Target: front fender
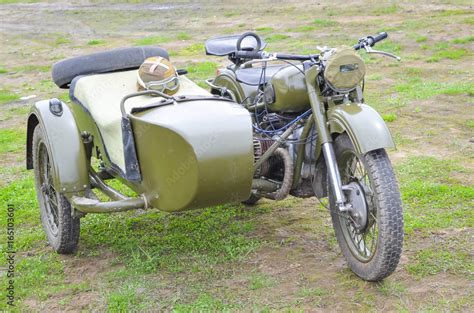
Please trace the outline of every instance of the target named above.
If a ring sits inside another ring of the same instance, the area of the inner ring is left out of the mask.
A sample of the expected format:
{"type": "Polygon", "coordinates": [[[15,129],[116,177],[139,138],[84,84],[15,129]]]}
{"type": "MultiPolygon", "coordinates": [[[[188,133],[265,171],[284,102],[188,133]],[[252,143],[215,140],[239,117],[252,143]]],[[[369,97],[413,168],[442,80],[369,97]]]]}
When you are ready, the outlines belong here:
{"type": "Polygon", "coordinates": [[[382,118],[373,108],[365,104],[356,104],[352,103],[339,105],[332,107],[328,111],[328,117],[329,127],[331,134],[338,133],[347,132],[357,152],[363,154],[376,149],[385,148],[396,148],[389,130],[382,118]]]}
{"type": "Polygon", "coordinates": [[[88,165],[85,149],[74,118],[70,109],[65,103],[61,102],[63,110],[60,116],[54,115],[50,110],[49,100],[44,100],[35,103],[30,112],[27,124],[27,160],[26,165],[27,169],[33,169],[33,152],[32,146],[34,129],[39,125],[43,129],[52,159],[54,166],[54,175],[55,189],[65,193],[78,193],[84,191],[89,184],[88,165]]]}

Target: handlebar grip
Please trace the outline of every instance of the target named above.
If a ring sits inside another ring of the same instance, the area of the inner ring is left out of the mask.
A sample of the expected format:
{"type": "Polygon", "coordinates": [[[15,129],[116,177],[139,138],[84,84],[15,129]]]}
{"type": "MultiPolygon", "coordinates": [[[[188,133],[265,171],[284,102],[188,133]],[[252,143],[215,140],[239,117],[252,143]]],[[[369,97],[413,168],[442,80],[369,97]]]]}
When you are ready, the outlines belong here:
{"type": "Polygon", "coordinates": [[[372,46],[376,43],[387,38],[388,36],[389,35],[385,32],[381,32],[375,36],[370,36],[366,39],[368,39],[368,43],[371,47],[372,46]]]}
{"type": "Polygon", "coordinates": [[[357,44],[352,47],[356,50],[358,50],[361,48],[365,45],[370,46],[374,46],[375,44],[376,43],[387,38],[388,36],[389,35],[385,32],[380,32],[380,33],[374,36],[368,36],[357,44]]]}
{"type": "Polygon", "coordinates": [[[358,49],[362,48],[362,44],[364,43],[360,42],[359,43],[353,46],[354,50],[360,50],[358,49]]]}
{"type": "Polygon", "coordinates": [[[262,57],[262,53],[259,51],[237,51],[233,54],[236,58],[247,59],[261,59],[262,57]]]}

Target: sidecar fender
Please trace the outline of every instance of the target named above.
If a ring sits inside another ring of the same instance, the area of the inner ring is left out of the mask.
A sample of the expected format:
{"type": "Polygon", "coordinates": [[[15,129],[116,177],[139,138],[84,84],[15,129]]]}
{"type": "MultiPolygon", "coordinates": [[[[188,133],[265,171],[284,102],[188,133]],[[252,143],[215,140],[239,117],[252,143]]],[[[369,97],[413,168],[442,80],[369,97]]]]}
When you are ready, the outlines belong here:
{"type": "Polygon", "coordinates": [[[395,144],[388,128],[381,116],[372,108],[365,104],[356,104],[353,103],[334,106],[328,110],[328,117],[329,127],[331,134],[347,132],[356,150],[360,155],[376,149],[385,148],[395,148],[395,144]]]}
{"type": "Polygon", "coordinates": [[[78,193],[84,191],[87,187],[89,183],[88,170],[88,162],[86,156],[85,148],[75,121],[70,109],[65,103],[61,102],[62,108],[62,113],[55,115],[50,111],[50,100],[44,100],[36,103],[32,108],[28,117],[27,126],[27,134],[26,165],[27,169],[33,169],[33,134],[36,127],[39,126],[43,129],[54,166],[54,173],[55,189],[66,194],[71,193],[78,193]]]}

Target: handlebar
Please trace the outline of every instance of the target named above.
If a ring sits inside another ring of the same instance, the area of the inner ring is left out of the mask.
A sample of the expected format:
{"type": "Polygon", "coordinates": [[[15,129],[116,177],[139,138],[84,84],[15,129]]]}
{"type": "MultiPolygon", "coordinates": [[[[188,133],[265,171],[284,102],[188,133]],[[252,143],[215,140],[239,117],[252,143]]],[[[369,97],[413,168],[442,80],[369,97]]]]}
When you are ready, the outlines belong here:
{"type": "Polygon", "coordinates": [[[387,38],[388,36],[389,35],[385,32],[382,32],[374,36],[367,36],[367,37],[360,40],[358,41],[360,42],[353,47],[356,50],[358,50],[364,46],[374,46],[375,44],[376,43],[387,38]]]}
{"type": "Polygon", "coordinates": [[[242,59],[261,59],[262,57],[262,51],[235,51],[234,56],[235,58],[242,59]]]}
{"type": "MultiPolygon", "coordinates": [[[[250,51],[236,50],[232,55],[232,59],[261,59],[271,57],[282,60],[291,60],[300,61],[315,60],[319,58],[319,54],[305,55],[279,54],[269,54],[263,51],[259,51],[255,50],[250,51]]],[[[377,42],[387,39],[388,35],[386,32],[380,32],[379,34],[372,36],[368,36],[359,40],[359,43],[353,46],[356,51],[365,46],[373,47],[377,42]]]]}
{"type": "MultiPolygon", "coordinates": [[[[267,52],[261,51],[237,51],[234,53],[234,57],[240,59],[260,59],[265,58],[269,56],[267,52]]],[[[303,55],[283,54],[272,54],[271,56],[277,59],[282,60],[291,60],[304,61],[309,60],[316,59],[320,56],[316,54],[314,55],[303,55]]]]}

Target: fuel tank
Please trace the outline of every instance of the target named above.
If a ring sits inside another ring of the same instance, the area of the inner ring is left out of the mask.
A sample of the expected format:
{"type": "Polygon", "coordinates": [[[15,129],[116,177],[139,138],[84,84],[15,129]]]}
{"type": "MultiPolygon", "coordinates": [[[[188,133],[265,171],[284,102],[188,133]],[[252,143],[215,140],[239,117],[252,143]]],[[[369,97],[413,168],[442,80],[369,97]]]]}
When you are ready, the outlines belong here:
{"type": "Polygon", "coordinates": [[[165,211],[180,211],[228,203],[235,203],[246,199],[250,196],[253,172],[253,160],[252,127],[250,115],[243,107],[233,102],[216,99],[206,98],[180,101],[173,104],[150,108],[130,115],[142,180],[142,185],[146,197],[152,206],[165,211]]]}
{"type": "Polygon", "coordinates": [[[305,81],[305,75],[304,77],[302,66],[298,65],[299,66],[287,66],[283,67],[273,75],[269,83],[265,89],[265,97],[268,104],[269,102],[268,108],[273,111],[284,112],[300,112],[310,108],[310,104],[305,81]]]}

